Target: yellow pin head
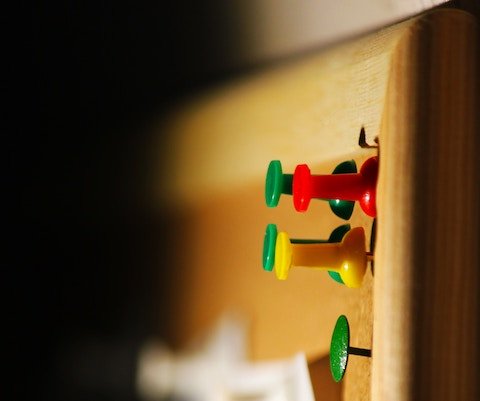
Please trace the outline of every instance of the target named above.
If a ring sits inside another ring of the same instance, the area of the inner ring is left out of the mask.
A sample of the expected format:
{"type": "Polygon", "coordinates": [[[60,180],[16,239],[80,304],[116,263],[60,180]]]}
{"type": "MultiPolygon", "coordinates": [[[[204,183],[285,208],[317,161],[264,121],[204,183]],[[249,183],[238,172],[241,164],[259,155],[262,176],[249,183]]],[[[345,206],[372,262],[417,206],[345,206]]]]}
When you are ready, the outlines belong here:
{"type": "Polygon", "coordinates": [[[292,263],[292,245],[288,236],[286,232],[279,232],[277,236],[276,244],[275,249],[275,257],[274,268],[277,279],[282,280],[286,280],[292,263]]]}

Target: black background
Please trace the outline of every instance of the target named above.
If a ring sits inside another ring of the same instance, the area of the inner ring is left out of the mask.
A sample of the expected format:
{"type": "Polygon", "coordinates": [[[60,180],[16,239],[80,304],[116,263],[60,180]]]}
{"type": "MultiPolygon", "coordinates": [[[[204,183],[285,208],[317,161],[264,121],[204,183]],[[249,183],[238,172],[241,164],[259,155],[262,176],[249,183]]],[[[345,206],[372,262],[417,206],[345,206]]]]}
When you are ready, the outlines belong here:
{"type": "Polygon", "coordinates": [[[174,286],[167,270],[162,268],[177,257],[169,251],[174,233],[181,231],[181,219],[156,211],[148,206],[152,137],[149,133],[153,123],[182,97],[235,74],[240,67],[231,61],[236,49],[230,47],[234,23],[219,1],[170,3],[123,3],[88,0],[23,4],[3,13],[4,61],[3,85],[6,90],[2,135],[3,145],[4,250],[4,339],[7,375],[2,390],[5,399],[73,400],[134,400],[135,355],[143,340],[154,333],[168,339],[168,293],[174,286]]]}

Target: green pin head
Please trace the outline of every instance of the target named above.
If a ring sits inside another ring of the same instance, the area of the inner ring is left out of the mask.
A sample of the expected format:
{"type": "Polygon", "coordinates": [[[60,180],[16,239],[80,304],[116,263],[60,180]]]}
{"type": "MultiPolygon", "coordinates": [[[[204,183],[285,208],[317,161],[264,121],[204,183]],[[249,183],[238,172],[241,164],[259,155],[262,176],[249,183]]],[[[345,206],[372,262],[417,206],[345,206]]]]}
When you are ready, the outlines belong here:
{"type": "MultiPolygon", "coordinates": [[[[335,199],[329,201],[330,207],[334,214],[343,219],[348,220],[351,216],[353,212],[355,202],[335,199]]],[[[345,174],[356,173],[357,169],[356,164],[354,160],[350,160],[344,162],[340,164],[334,169],[333,174],[345,174]]]]}
{"type": "MultiPolygon", "coordinates": [[[[341,242],[344,236],[351,228],[350,224],[346,224],[340,226],[333,230],[328,240],[328,242],[333,243],[337,243],[341,242]]],[[[341,284],[345,284],[344,283],[339,273],[334,271],[328,271],[329,276],[335,281],[341,284]]]]}
{"type": "Polygon", "coordinates": [[[272,271],[274,267],[275,255],[275,250],[277,235],[277,228],[275,224],[268,224],[265,232],[263,248],[263,269],[267,271],[272,271]]]}
{"type": "Polygon", "coordinates": [[[282,194],[292,194],[292,186],[293,174],[283,174],[281,162],[278,160],[274,160],[270,162],[267,172],[265,184],[265,200],[268,207],[275,207],[278,205],[280,198],[282,194]]]}
{"type": "Polygon", "coordinates": [[[349,326],[347,318],[342,314],[337,320],[332,336],[330,348],[330,367],[333,379],[337,382],[341,381],[344,375],[348,362],[348,358],[350,338],[349,326]]]}

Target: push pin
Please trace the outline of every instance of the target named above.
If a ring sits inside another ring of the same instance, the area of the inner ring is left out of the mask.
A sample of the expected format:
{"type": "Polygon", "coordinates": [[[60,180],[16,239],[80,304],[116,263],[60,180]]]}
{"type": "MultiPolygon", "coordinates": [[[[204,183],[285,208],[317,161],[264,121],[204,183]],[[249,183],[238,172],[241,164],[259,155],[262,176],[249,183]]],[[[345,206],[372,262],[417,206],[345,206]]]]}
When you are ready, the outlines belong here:
{"type": "Polygon", "coordinates": [[[288,276],[290,268],[299,266],[337,272],[346,286],[353,288],[360,287],[366,270],[368,261],[373,260],[373,256],[370,252],[366,253],[365,234],[363,227],[356,227],[347,232],[340,243],[292,243],[286,232],[278,232],[275,247],[274,268],[276,276],[279,280],[285,280],[288,276]]]}
{"type": "MultiPolygon", "coordinates": [[[[265,232],[263,250],[263,268],[267,271],[272,271],[274,267],[275,257],[275,250],[278,232],[276,224],[268,224],[265,232]]],[[[327,240],[319,239],[290,239],[290,243],[295,244],[309,244],[332,243],[340,243],[345,234],[351,229],[350,224],[346,224],[340,226],[333,230],[330,236],[327,240]]],[[[331,278],[340,284],[344,284],[339,273],[332,271],[328,271],[331,278]]]]}
{"type": "Polygon", "coordinates": [[[330,367],[333,378],[335,382],[341,381],[347,368],[348,360],[348,355],[354,355],[366,357],[371,357],[371,350],[353,347],[350,346],[350,335],[349,324],[346,316],[341,315],[337,320],[332,336],[330,348],[330,367]]]}
{"type": "Polygon", "coordinates": [[[376,187],[378,171],[378,157],[375,156],[368,159],[363,163],[359,173],[328,175],[311,175],[309,167],[305,164],[296,167],[293,179],[293,199],[296,211],[306,211],[312,198],[319,198],[336,199],[354,201],[358,201],[361,207],[366,214],[372,217],[376,217],[376,187]]]}
{"type": "Polygon", "coordinates": [[[362,127],[359,134],[358,144],[360,148],[365,149],[379,149],[379,144],[378,137],[374,138],[375,145],[371,145],[367,143],[366,138],[366,133],[364,127],[362,127]]]}
{"type": "MultiPolygon", "coordinates": [[[[293,174],[283,174],[282,167],[280,160],[274,160],[270,162],[267,172],[265,190],[265,199],[268,207],[276,207],[278,204],[282,194],[292,195],[292,188],[293,174]]],[[[339,217],[348,220],[352,214],[354,206],[354,202],[347,200],[343,200],[326,198],[323,200],[328,200],[331,210],[339,217]]],[[[334,169],[332,174],[348,174],[357,172],[356,163],[352,160],[341,163],[334,169]]]]}

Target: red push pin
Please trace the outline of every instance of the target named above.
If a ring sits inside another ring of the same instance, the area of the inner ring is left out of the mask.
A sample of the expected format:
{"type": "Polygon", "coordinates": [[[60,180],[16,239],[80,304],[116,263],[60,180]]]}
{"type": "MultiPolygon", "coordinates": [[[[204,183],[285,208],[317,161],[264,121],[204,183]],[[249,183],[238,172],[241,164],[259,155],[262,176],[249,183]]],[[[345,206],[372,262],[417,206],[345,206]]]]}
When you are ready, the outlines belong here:
{"type": "Polygon", "coordinates": [[[312,175],[309,168],[306,164],[298,165],[295,170],[293,178],[293,198],[295,209],[300,212],[306,211],[312,198],[336,199],[352,201],[358,201],[361,207],[366,214],[372,217],[376,217],[376,187],[378,172],[378,157],[375,156],[370,158],[363,163],[359,173],[323,175],[312,175]]]}

